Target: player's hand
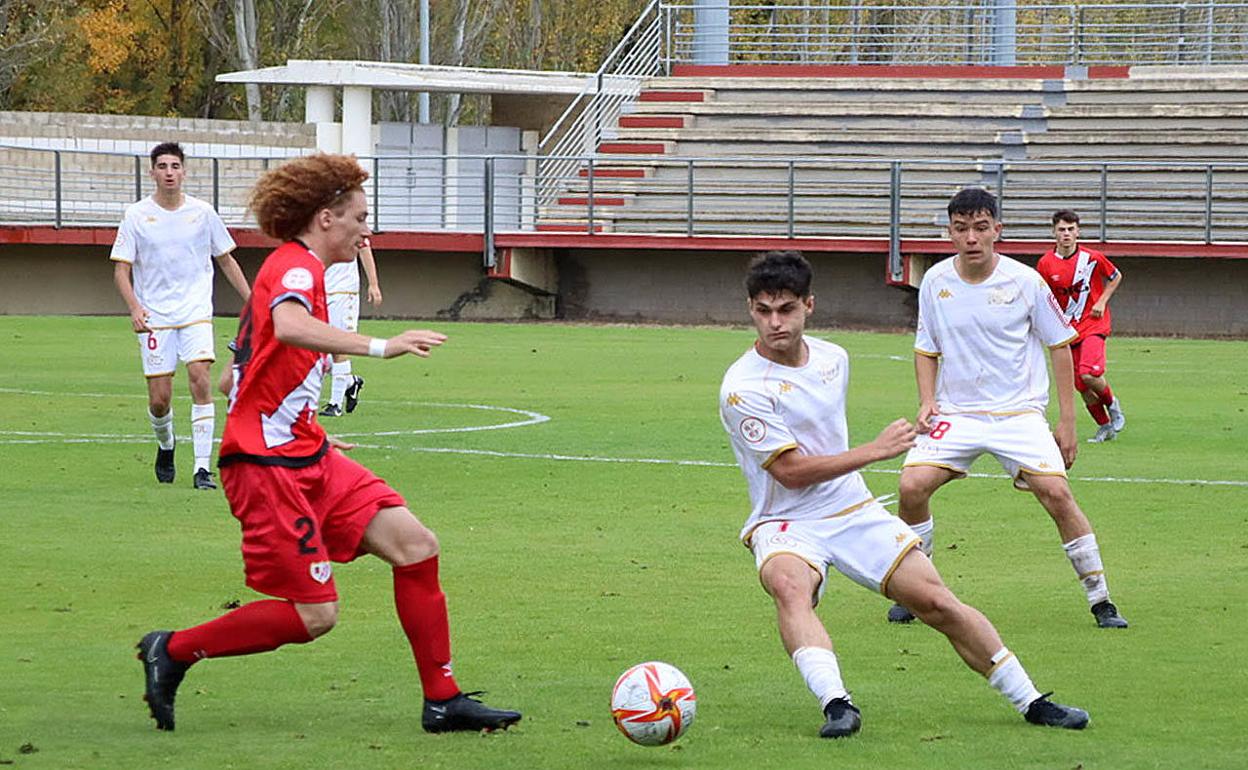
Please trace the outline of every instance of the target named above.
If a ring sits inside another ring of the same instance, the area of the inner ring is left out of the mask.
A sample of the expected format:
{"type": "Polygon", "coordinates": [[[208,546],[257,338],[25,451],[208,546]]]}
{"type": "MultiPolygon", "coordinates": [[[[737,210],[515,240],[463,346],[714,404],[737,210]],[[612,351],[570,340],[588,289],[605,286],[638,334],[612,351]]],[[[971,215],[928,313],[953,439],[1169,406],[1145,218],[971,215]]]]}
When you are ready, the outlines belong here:
{"type": "Polygon", "coordinates": [[[1097,302],[1099,303],[1094,304],[1090,311],[1091,317],[1099,319],[1103,316],[1105,308],[1104,304],[1097,302]]]}
{"type": "Polygon", "coordinates": [[[384,358],[390,359],[405,354],[410,354],[422,357],[428,357],[432,348],[440,345],[447,340],[447,335],[428,330],[408,330],[388,339],[384,358]]]}
{"type": "Polygon", "coordinates": [[[1071,422],[1059,422],[1053,433],[1067,470],[1072,467],[1077,456],[1078,445],[1075,427],[1072,420],[1071,422]]]}
{"type": "Polygon", "coordinates": [[[148,325],[149,315],[148,311],[141,306],[136,306],[130,313],[133,330],[137,333],[152,331],[148,325]]]}
{"type": "Polygon", "coordinates": [[[928,404],[922,404],[918,413],[916,420],[915,427],[918,433],[925,434],[931,430],[931,419],[940,414],[939,407],[935,402],[928,404]]]}
{"type": "Polygon", "coordinates": [[[346,442],[331,435],[327,435],[327,440],[330,446],[336,449],[344,451],[349,451],[355,449],[357,444],[346,442]]]}
{"type": "Polygon", "coordinates": [[[369,304],[375,306],[380,306],[383,300],[382,293],[378,286],[370,284],[368,288],[366,297],[369,304]]]}
{"type": "Polygon", "coordinates": [[[900,418],[886,427],[873,442],[882,459],[890,459],[899,455],[914,447],[917,433],[914,425],[904,418],[900,418]]]}

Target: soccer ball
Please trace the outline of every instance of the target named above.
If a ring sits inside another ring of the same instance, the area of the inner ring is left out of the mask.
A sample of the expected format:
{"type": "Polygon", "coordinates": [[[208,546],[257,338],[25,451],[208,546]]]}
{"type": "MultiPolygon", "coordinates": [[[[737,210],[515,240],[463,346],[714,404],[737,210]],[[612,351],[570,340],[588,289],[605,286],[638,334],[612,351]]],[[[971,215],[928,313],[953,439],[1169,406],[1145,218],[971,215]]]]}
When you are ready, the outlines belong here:
{"type": "Polygon", "coordinates": [[[640,745],[655,746],[668,744],[680,737],[694,721],[696,710],[696,698],[693,687],[686,676],[672,665],[656,660],[635,665],[624,672],[618,679],[612,692],[612,715],[617,728],[630,740],[640,745]]]}

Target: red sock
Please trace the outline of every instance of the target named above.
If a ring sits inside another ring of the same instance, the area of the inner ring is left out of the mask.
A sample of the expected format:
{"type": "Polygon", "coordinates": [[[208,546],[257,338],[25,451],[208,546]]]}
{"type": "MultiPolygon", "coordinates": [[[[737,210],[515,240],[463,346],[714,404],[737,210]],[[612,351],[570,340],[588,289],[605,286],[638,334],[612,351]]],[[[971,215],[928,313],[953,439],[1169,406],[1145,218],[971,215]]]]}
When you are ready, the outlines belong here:
{"type": "Polygon", "coordinates": [[[436,555],[421,562],[394,568],[394,599],[400,622],[412,648],[425,696],[427,700],[446,700],[458,694],[460,690],[451,672],[450,634],[446,599],[438,579],[438,559],[436,555]]]}
{"type": "Polygon", "coordinates": [[[307,643],[312,639],[292,602],[276,600],[260,600],[245,605],[209,622],[187,629],[174,632],[168,643],[168,654],[175,660],[186,663],[192,663],[200,659],[244,655],[270,651],[288,643],[307,643]]]}
{"type": "Polygon", "coordinates": [[[1098,426],[1108,424],[1110,419],[1105,405],[1099,402],[1098,403],[1086,405],[1089,412],[1098,426]]]}
{"type": "Polygon", "coordinates": [[[1111,388],[1106,383],[1106,386],[1100,394],[1100,404],[1107,407],[1113,402],[1114,398],[1111,388]]]}

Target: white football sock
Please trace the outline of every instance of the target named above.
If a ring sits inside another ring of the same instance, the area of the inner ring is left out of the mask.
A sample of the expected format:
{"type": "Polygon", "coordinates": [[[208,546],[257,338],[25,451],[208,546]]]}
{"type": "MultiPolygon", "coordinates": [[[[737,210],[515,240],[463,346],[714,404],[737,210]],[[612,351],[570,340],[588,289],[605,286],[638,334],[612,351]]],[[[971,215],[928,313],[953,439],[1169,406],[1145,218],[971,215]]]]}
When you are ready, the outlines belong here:
{"type": "Polygon", "coordinates": [[[149,406],[148,414],[149,420],[157,440],[160,448],[166,450],[173,449],[175,444],[175,436],[173,426],[174,415],[172,405],[168,412],[164,415],[160,417],[153,415],[149,406]]]}
{"type": "Polygon", "coordinates": [[[339,362],[334,362],[332,366],[332,374],[331,395],[329,403],[341,406],[346,392],[352,381],[352,366],[350,360],[339,362]]]}
{"type": "Polygon", "coordinates": [[[801,647],[793,653],[792,658],[795,665],[804,678],[809,689],[819,699],[821,710],[833,699],[842,698],[848,701],[850,697],[843,684],[836,655],[831,649],[818,647],[801,647]]]}
{"type": "Polygon", "coordinates": [[[998,691],[1021,713],[1025,713],[1029,705],[1041,695],[1015,655],[1004,647],[990,658],[993,665],[987,675],[988,683],[998,691]]]}
{"type": "Polygon", "coordinates": [[[1109,599],[1109,594],[1103,566],[1095,536],[1092,532],[1062,545],[1084,589],[1090,606],[1109,599]]]}
{"type": "Polygon", "coordinates": [[[921,539],[921,548],[924,554],[931,558],[932,554],[934,537],[933,533],[934,525],[934,519],[929,517],[929,519],[918,524],[910,525],[911,530],[921,539]]]}
{"type": "Polygon", "coordinates": [[[191,413],[195,471],[203,469],[210,469],[213,439],[215,427],[215,406],[212,402],[207,404],[192,404],[191,413]]]}

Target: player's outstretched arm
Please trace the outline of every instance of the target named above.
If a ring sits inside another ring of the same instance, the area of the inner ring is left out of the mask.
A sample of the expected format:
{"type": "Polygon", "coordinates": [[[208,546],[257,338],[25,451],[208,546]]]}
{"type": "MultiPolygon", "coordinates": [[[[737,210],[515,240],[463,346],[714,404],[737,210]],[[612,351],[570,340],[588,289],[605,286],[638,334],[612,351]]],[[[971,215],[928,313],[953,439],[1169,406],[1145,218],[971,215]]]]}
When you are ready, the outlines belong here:
{"type": "Polygon", "coordinates": [[[374,256],[371,246],[366,245],[359,250],[359,259],[368,282],[366,297],[367,301],[374,306],[380,306],[383,300],[378,278],[374,256]]]}
{"type": "Polygon", "coordinates": [[[872,463],[896,457],[914,446],[916,434],[915,427],[905,419],[898,419],[885,428],[874,440],[836,455],[804,455],[794,450],[786,451],[773,461],[768,470],[776,481],[788,489],[797,489],[830,480],[861,469],[872,463]]]}
{"type": "Polygon", "coordinates": [[[140,303],[133,289],[131,277],[133,267],[129,262],[119,261],[114,261],[114,282],[123,300],[126,304],[131,318],[133,330],[137,333],[151,331],[147,324],[148,318],[148,312],[140,303]]]}
{"type": "Polygon", "coordinates": [[[385,341],[338,329],[313,317],[302,303],[292,299],[279,303],[272,311],[275,337],[285,344],[325,353],[359,356],[364,355],[391,358],[406,354],[427,357],[433,347],[440,345],[447,339],[445,335],[427,330],[408,330],[385,341]]]}

